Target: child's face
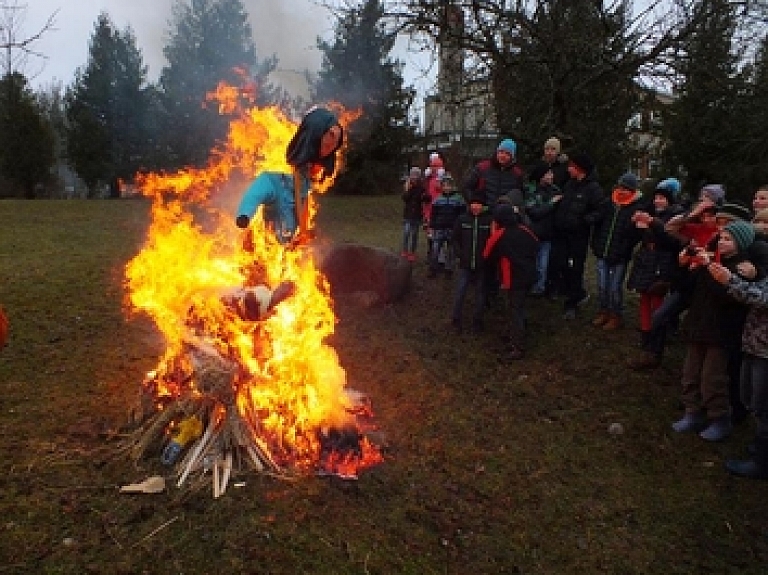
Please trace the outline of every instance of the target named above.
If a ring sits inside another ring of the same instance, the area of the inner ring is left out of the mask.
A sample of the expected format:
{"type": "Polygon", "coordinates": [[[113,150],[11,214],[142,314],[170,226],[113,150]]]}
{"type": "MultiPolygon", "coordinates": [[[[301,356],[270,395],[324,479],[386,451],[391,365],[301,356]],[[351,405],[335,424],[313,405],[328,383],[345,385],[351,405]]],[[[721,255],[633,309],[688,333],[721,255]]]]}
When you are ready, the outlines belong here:
{"type": "Polygon", "coordinates": [[[470,212],[471,212],[473,216],[478,216],[481,212],[483,208],[483,204],[478,202],[472,202],[469,204],[470,212]]]}
{"type": "Polygon", "coordinates": [[[721,255],[726,257],[734,255],[738,252],[738,248],[734,240],[732,235],[726,230],[721,230],[719,236],[718,245],[718,249],[721,255]]]}
{"type": "Polygon", "coordinates": [[[756,212],[762,209],[768,208],[768,190],[759,190],[755,192],[753,200],[753,211],[756,212]]]}
{"type": "Polygon", "coordinates": [[[753,225],[758,233],[761,233],[768,236],[768,218],[762,219],[756,219],[752,221],[753,225]]]}
{"type": "Polygon", "coordinates": [[[554,162],[557,158],[558,152],[557,148],[550,146],[544,146],[544,157],[546,161],[550,163],[554,162]]]}
{"type": "Polygon", "coordinates": [[[666,196],[662,194],[655,194],[654,199],[654,207],[657,212],[661,212],[665,210],[669,207],[669,202],[666,196]]]}

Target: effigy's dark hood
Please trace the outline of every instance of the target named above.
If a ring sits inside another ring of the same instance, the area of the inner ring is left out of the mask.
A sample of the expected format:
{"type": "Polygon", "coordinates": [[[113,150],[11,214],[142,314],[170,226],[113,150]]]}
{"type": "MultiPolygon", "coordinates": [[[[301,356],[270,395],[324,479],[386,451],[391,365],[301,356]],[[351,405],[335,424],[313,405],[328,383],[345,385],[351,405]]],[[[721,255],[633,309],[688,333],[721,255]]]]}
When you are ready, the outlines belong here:
{"type": "Polygon", "coordinates": [[[309,111],[304,117],[296,133],[288,145],[286,152],[287,162],[292,166],[296,167],[305,165],[309,163],[317,163],[323,167],[325,176],[330,176],[333,172],[335,167],[336,149],[326,158],[319,158],[320,145],[323,134],[339,122],[337,118],[332,112],[324,108],[316,107],[309,111]]]}

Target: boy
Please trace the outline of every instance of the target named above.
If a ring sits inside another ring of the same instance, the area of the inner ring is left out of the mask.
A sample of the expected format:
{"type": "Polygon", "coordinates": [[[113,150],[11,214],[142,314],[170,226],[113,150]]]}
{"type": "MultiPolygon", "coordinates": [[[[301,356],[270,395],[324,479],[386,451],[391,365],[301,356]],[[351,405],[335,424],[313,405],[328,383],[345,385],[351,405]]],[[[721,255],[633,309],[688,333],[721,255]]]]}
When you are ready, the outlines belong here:
{"type": "Polygon", "coordinates": [[[485,281],[486,277],[483,251],[490,235],[492,216],[485,202],[485,195],[476,193],[470,200],[469,211],[461,215],[455,224],[452,236],[455,250],[459,263],[459,275],[454,302],[451,321],[452,325],[457,331],[461,331],[462,325],[462,310],[467,291],[470,284],[475,284],[475,298],[472,325],[473,332],[480,332],[483,328],[483,319],[486,291],[485,281]]]}
{"type": "Polygon", "coordinates": [[[438,179],[441,193],[432,203],[429,226],[432,232],[428,278],[436,277],[439,267],[439,259],[441,251],[445,248],[445,262],[444,266],[446,277],[452,277],[453,269],[453,248],[451,244],[451,238],[454,226],[459,217],[466,210],[466,205],[462,197],[456,190],[453,180],[450,175],[446,174],[438,179]]]}

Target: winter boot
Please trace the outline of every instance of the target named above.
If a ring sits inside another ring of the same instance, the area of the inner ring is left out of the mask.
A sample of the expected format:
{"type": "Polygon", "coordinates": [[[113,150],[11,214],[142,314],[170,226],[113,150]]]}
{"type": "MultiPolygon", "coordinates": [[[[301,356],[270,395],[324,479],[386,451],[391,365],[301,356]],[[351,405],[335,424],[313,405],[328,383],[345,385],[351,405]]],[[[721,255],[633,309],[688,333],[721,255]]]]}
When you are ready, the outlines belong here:
{"type": "Polygon", "coordinates": [[[708,441],[715,442],[721,441],[727,438],[731,433],[733,428],[730,415],[719,417],[710,421],[708,426],[704,430],[699,433],[700,437],[708,441]]]}
{"type": "Polygon", "coordinates": [[[607,310],[600,310],[596,316],[592,321],[592,325],[596,327],[601,327],[609,320],[610,314],[607,310]]]}
{"type": "Polygon", "coordinates": [[[630,368],[635,371],[642,371],[655,369],[661,365],[661,357],[649,351],[644,351],[638,356],[629,360],[627,363],[630,368]]]}
{"type": "Polygon", "coordinates": [[[759,479],[768,480],[768,439],[756,438],[754,442],[755,448],[755,453],[752,459],[748,460],[727,460],[725,463],[726,470],[730,473],[737,476],[755,479],[759,479]]]}
{"type": "Polygon", "coordinates": [[[700,411],[686,411],[683,418],[673,423],[672,427],[674,431],[679,433],[690,432],[694,432],[700,430],[704,425],[706,421],[702,412],[700,411]]]}
{"type": "Polygon", "coordinates": [[[611,331],[619,329],[623,327],[623,322],[622,317],[615,313],[610,313],[608,318],[606,322],[602,325],[602,329],[606,331],[611,331]]]}

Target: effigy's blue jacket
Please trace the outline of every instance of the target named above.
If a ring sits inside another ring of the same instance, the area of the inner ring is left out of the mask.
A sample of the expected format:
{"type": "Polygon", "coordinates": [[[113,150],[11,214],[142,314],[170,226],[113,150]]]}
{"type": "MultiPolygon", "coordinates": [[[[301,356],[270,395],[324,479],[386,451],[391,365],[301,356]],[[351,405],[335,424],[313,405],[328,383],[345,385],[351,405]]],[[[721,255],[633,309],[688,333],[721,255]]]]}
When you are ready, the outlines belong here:
{"type": "MultiPolygon", "coordinates": [[[[294,194],[294,183],[293,174],[270,171],[261,173],[250,185],[242,197],[237,210],[237,217],[246,216],[250,222],[260,205],[265,205],[264,219],[267,223],[271,224],[279,241],[284,243],[290,240],[294,235],[298,226],[294,194]]],[[[310,183],[307,177],[301,174],[301,196],[303,201],[307,200],[310,188],[310,183]]]]}

